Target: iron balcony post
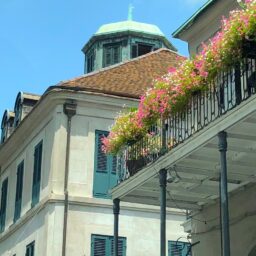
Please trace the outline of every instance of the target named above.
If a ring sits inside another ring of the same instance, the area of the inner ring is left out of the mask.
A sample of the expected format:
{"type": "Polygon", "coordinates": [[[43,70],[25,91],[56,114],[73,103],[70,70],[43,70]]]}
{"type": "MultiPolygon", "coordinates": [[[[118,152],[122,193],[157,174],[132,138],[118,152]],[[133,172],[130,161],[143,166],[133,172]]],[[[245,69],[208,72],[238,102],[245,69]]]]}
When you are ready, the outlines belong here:
{"type": "Polygon", "coordinates": [[[162,140],[161,144],[162,142],[161,153],[160,151],[161,155],[162,155],[166,153],[167,149],[167,135],[166,137],[167,123],[166,125],[164,118],[162,121],[162,140]]]}
{"type": "Polygon", "coordinates": [[[113,206],[114,222],[114,256],[118,256],[118,238],[119,222],[120,205],[120,199],[117,198],[113,200],[113,206]]]}
{"type": "Polygon", "coordinates": [[[239,105],[240,104],[242,100],[241,83],[241,70],[240,63],[237,63],[235,66],[235,87],[236,101],[236,105],[239,105]]]}
{"type": "Polygon", "coordinates": [[[160,256],[166,256],[166,194],[167,176],[167,170],[165,169],[161,169],[159,173],[160,191],[160,256]]]}
{"type": "Polygon", "coordinates": [[[229,223],[229,215],[228,200],[227,179],[227,163],[226,159],[227,143],[227,133],[223,131],[218,134],[219,141],[220,161],[220,190],[221,212],[221,223],[222,231],[221,229],[222,235],[221,234],[222,240],[222,255],[225,256],[230,256],[230,244],[229,223]]]}

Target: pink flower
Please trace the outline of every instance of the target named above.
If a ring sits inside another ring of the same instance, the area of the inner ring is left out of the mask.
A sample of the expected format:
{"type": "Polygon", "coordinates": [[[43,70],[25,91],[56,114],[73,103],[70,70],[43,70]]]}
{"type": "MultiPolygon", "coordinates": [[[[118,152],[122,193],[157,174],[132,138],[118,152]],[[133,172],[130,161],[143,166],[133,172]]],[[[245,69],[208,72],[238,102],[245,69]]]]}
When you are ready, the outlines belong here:
{"type": "Polygon", "coordinates": [[[256,1],[250,0],[245,0],[245,9],[231,11],[229,18],[222,18],[221,31],[217,32],[215,36],[206,43],[202,43],[202,51],[198,55],[191,59],[186,59],[178,56],[179,62],[176,67],[169,68],[167,74],[154,80],[152,86],[141,96],[139,105],[137,111],[121,115],[117,118],[111,132],[107,138],[101,139],[105,149],[108,152],[116,152],[130,139],[136,139],[147,134],[148,127],[159,119],[166,119],[170,114],[174,114],[184,108],[189,101],[193,92],[207,89],[207,87],[215,78],[218,72],[228,68],[236,62],[241,60],[241,45],[244,39],[256,35],[256,1]]]}

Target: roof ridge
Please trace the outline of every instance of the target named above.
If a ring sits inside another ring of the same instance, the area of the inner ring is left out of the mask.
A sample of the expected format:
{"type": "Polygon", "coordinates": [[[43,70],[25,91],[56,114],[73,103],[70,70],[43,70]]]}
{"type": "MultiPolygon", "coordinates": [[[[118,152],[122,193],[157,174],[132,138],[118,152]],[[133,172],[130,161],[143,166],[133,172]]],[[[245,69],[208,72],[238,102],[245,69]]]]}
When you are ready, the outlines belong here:
{"type": "Polygon", "coordinates": [[[158,53],[161,52],[165,51],[173,53],[177,55],[178,56],[180,56],[185,57],[180,54],[179,53],[167,48],[159,48],[159,49],[137,57],[132,59],[127,60],[116,64],[106,67],[100,69],[89,73],[88,74],[84,74],[80,76],[74,78],[61,81],[58,83],[56,84],[60,86],[64,83],[65,83],[73,81],[87,77],[94,76],[100,73],[103,73],[113,69],[115,69],[123,65],[125,65],[129,63],[138,61],[142,59],[158,53]]]}

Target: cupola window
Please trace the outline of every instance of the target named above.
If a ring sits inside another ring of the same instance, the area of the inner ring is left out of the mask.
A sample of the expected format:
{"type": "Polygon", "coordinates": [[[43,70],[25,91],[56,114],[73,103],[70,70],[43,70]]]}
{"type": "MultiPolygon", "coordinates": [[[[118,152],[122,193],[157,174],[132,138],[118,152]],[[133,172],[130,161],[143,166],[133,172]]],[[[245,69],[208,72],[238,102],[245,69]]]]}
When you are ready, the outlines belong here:
{"type": "Polygon", "coordinates": [[[106,67],[120,62],[121,60],[121,48],[119,43],[117,44],[110,44],[104,45],[103,52],[104,57],[103,60],[104,65],[102,66],[106,67]]]}
{"type": "Polygon", "coordinates": [[[95,52],[96,51],[92,50],[87,54],[87,64],[86,62],[87,68],[87,73],[92,72],[94,70],[95,60],[95,52]]]}
{"type": "Polygon", "coordinates": [[[134,44],[132,45],[131,56],[132,58],[136,58],[137,57],[148,53],[154,50],[154,46],[149,44],[137,43],[138,44],[134,44]]]}

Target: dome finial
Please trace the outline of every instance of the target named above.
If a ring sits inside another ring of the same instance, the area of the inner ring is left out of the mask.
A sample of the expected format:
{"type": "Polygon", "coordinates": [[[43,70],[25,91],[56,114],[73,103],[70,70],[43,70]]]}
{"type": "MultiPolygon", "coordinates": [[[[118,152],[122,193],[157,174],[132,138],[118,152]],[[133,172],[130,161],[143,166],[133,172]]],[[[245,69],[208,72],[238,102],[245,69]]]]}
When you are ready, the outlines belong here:
{"type": "Polygon", "coordinates": [[[134,7],[130,2],[128,12],[128,20],[131,21],[132,21],[133,17],[133,11],[134,7]]]}

